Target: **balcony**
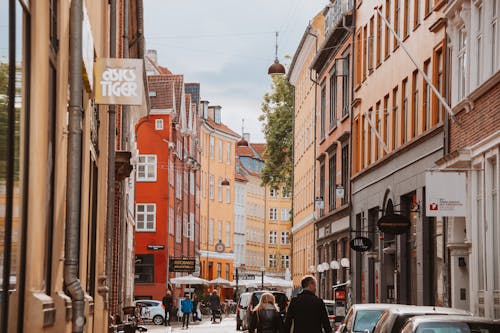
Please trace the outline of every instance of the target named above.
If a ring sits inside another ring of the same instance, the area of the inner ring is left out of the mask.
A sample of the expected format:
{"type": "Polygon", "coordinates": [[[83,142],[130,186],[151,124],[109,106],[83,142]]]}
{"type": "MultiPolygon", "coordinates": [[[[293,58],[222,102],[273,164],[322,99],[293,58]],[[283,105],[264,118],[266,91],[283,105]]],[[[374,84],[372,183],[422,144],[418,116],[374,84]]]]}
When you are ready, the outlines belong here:
{"type": "Polygon", "coordinates": [[[333,0],[330,5],[327,6],[327,11],[325,15],[325,36],[328,36],[339,24],[342,21],[343,17],[352,11],[354,7],[354,0],[333,0]]]}

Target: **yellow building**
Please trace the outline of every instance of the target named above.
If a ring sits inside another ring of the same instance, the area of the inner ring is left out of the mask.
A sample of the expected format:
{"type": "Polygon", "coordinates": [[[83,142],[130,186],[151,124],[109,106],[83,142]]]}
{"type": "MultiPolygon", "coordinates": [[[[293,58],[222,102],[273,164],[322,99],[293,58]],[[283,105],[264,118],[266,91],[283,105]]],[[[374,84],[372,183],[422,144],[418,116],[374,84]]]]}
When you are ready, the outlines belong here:
{"type": "MultiPolygon", "coordinates": [[[[221,122],[221,106],[208,106],[208,102],[202,102],[203,114],[200,142],[201,150],[201,202],[200,215],[201,219],[200,228],[201,239],[200,250],[201,276],[209,281],[220,277],[227,280],[232,281],[235,256],[234,251],[234,202],[235,170],[235,146],[240,136],[221,122]]],[[[222,296],[232,298],[232,289],[224,289],[222,296]]]]}
{"type": "Polygon", "coordinates": [[[315,184],[316,138],[315,131],[316,117],[314,111],[316,107],[317,86],[311,79],[310,66],[318,48],[324,38],[324,30],[325,20],[323,14],[319,13],[314,18],[311,23],[306,29],[294,56],[289,70],[287,79],[295,87],[294,134],[293,221],[292,233],[293,239],[292,272],[294,287],[298,287],[303,275],[310,273],[310,267],[315,265],[314,255],[315,251],[314,240],[314,222],[316,217],[314,203],[315,184]]]}

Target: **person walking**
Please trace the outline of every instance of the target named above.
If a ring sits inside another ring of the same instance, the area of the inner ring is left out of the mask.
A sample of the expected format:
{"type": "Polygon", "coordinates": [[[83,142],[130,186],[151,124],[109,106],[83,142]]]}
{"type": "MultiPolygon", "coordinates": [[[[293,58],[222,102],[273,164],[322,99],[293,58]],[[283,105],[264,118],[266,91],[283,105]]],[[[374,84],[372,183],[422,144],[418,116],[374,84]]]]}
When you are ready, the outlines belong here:
{"type": "Polygon", "coordinates": [[[274,295],[270,293],[264,293],[261,297],[259,304],[255,307],[251,314],[249,330],[249,333],[283,333],[283,324],[279,310],[279,308],[277,307],[274,295]]]}
{"type": "Polygon", "coordinates": [[[212,323],[215,323],[217,313],[220,312],[220,307],[221,305],[220,298],[216,290],[215,289],[212,293],[212,294],[209,299],[212,315],[212,323]]]}
{"type": "Polygon", "coordinates": [[[187,330],[189,327],[189,317],[193,310],[193,301],[188,296],[181,301],[181,311],[183,315],[182,320],[183,325],[182,328],[186,328],[187,330]]]}
{"type": "Polygon", "coordinates": [[[198,317],[198,309],[199,303],[196,294],[193,294],[192,297],[193,306],[192,313],[193,322],[200,321],[201,321],[201,318],[198,317]]]}
{"type": "Polygon", "coordinates": [[[165,326],[169,326],[170,324],[170,318],[173,306],[173,298],[170,290],[167,290],[166,294],[163,298],[162,300],[162,304],[164,308],[165,312],[165,317],[164,324],[165,326]]]}
{"type": "Polygon", "coordinates": [[[284,325],[284,333],[291,333],[293,324],[293,333],[332,333],[332,329],[329,320],[325,305],[322,299],[316,296],[316,280],[313,276],[307,275],[301,281],[302,291],[297,297],[292,299],[289,305],[284,325]]]}

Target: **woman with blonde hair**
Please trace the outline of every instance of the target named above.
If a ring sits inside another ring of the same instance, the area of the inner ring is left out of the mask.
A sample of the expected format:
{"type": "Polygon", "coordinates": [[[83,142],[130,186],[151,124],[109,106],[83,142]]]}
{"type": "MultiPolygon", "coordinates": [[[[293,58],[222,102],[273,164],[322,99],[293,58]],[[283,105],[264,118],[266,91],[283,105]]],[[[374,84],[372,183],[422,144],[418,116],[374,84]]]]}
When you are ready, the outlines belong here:
{"type": "Polygon", "coordinates": [[[276,304],[275,297],[270,293],[264,293],[261,297],[259,304],[253,309],[250,322],[249,333],[283,333],[283,324],[279,310],[276,304]]]}

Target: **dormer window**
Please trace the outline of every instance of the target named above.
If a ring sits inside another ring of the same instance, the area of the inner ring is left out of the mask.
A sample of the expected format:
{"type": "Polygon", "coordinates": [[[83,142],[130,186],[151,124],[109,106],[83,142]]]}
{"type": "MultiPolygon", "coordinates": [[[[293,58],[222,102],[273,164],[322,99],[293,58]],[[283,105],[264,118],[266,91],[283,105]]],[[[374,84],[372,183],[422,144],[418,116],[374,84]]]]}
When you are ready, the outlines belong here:
{"type": "Polygon", "coordinates": [[[216,108],[214,111],[214,119],[215,123],[220,124],[221,124],[221,110],[220,108],[216,108]]]}

